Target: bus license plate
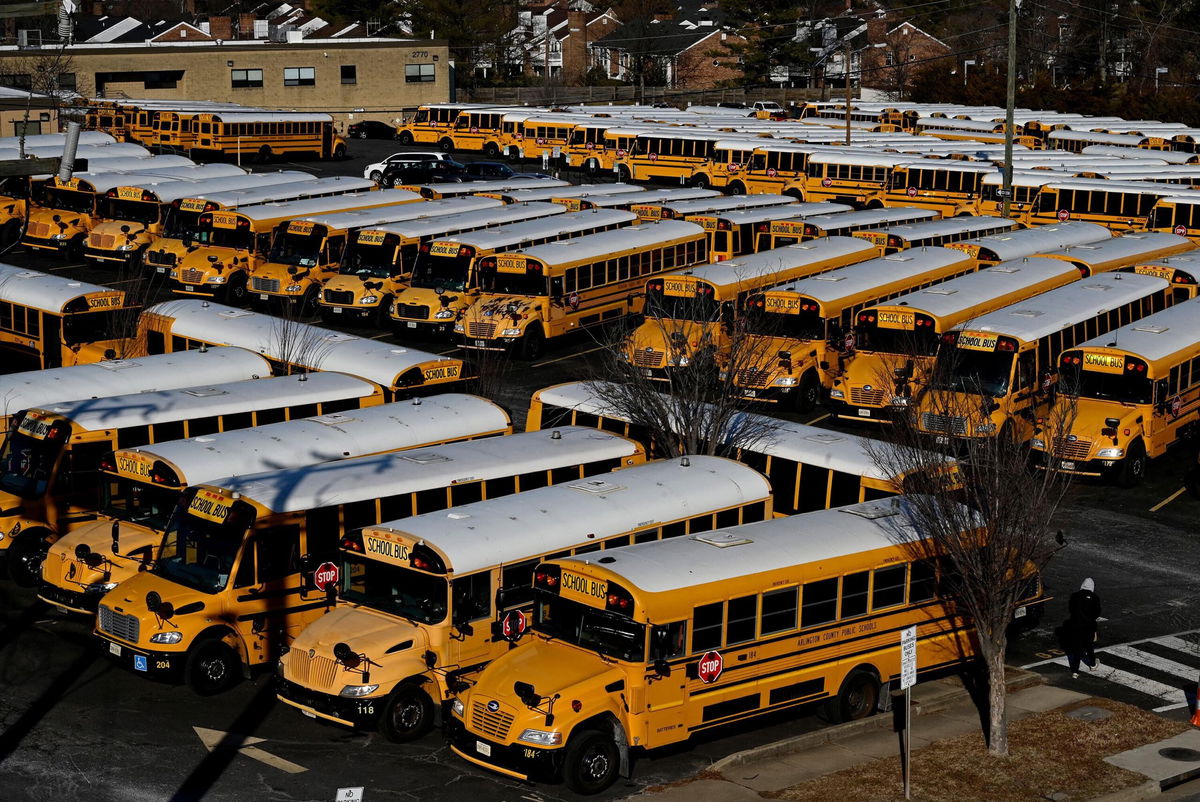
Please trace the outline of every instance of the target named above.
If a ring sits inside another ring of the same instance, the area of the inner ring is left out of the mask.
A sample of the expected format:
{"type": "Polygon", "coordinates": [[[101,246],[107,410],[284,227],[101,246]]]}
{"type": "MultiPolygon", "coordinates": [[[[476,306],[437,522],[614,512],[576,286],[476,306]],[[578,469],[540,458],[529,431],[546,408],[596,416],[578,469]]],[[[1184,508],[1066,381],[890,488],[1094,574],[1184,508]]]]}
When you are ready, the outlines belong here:
{"type": "Polygon", "coordinates": [[[304,715],[310,718],[316,719],[317,715],[313,711],[302,709],[299,711],[304,715]]]}
{"type": "Polygon", "coordinates": [[[482,339],[476,339],[474,342],[476,347],[481,347],[479,348],[485,347],[486,341],[482,339]]]}
{"type": "Polygon", "coordinates": [[[168,268],[164,267],[159,267],[155,270],[160,273],[164,273],[164,274],[168,272],[168,268]]]}
{"type": "Polygon", "coordinates": [[[417,323],[414,321],[407,321],[406,324],[407,328],[411,328],[413,329],[417,328],[417,323]]]}
{"type": "Polygon", "coordinates": [[[1076,467],[1076,463],[1073,461],[1062,461],[1060,464],[1061,468],[1065,470],[1074,470],[1076,467]]]}
{"type": "Polygon", "coordinates": [[[265,294],[259,294],[260,300],[268,300],[269,295],[265,294]]]}
{"type": "Polygon", "coordinates": [[[871,413],[869,409],[860,408],[857,412],[858,416],[863,417],[870,417],[871,413]]]}
{"type": "Polygon", "coordinates": [[[754,390],[745,390],[745,396],[749,398],[758,398],[758,391],[754,390]]]}
{"type": "Polygon", "coordinates": [[[477,740],[476,745],[476,749],[478,753],[489,758],[492,752],[491,745],[477,740]]]}
{"type": "Polygon", "coordinates": [[[195,285],[184,285],[184,287],[185,291],[190,292],[194,291],[195,289],[195,285]]]}
{"type": "Polygon", "coordinates": [[[940,445],[944,445],[949,444],[949,438],[943,435],[939,435],[934,438],[936,443],[940,445]]]}
{"type": "Polygon", "coordinates": [[[1024,617],[1027,613],[1027,608],[1023,606],[1017,608],[1014,613],[1014,618],[1019,618],[1024,617]]]}
{"type": "Polygon", "coordinates": [[[338,307],[334,306],[336,307],[332,307],[333,313],[338,314],[344,313],[344,309],[342,307],[338,307]]]}
{"type": "Polygon", "coordinates": [[[110,653],[116,656],[120,656],[122,652],[122,648],[119,644],[113,643],[109,643],[109,649],[110,653]]]}

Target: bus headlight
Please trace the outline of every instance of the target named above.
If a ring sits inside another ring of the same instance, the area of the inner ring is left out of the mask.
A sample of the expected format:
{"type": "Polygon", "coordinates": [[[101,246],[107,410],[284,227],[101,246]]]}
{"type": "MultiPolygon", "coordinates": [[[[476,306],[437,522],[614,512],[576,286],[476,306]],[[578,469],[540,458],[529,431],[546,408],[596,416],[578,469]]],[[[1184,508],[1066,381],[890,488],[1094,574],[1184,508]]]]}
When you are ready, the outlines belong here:
{"type": "Polygon", "coordinates": [[[116,250],[124,252],[135,250],[137,246],[131,243],[125,243],[117,246],[116,250]]]}
{"type": "MultiPolygon", "coordinates": [[[[96,583],[84,587],[84,592],[96,594],[105,593],[114,589],[118,584],[114,582],[107,582],[105,583],[96,583]]],[[[177,635],[180,634],[176,632],[164,633],[165,634],[177,635]]],[[[158,637],[157,635],[153,637],[158,637]]]]}
{"type": "Polygon", "coordinates": [[[690,358],[686,356],[673,356],[668,360],[668,364],[673,366],[686,367],[690,364],[690,358]]]}
{"type": "Polygon", "coordinates": [[[379,302],[379,297],[374,295],[366,295],[359,299],[359,304],[364,305],[370,305],[375,304],[379,302]]]}
{"type": "Polygon", "coordinates": [[[545,746],[558,745],[562,743],[562,733],[532,729],[525,729],[521,734],[517,740],[545,746]]]}
{"type": "Polygon", "coordinates": [[[1033,437],[1035,438],[1031,438],[1030,443],[1031,448],[1040,450],[1044,450],[1045,446],[1045,442],[1040,438],[1033,437]]]}
{"type": "Polygon", "coordinates": [[[521,330],[518,328],[507,328],[502,331],[502,336],[509,337],[516,337],[521,336],[521,330]]]}
{"type": "Polygon", "coordinates": [[[380,685],[376,684],[369,684],[367,685],[345,685],[340,692],[338,696],[354,698],[367,696],[376,691],[380,685]]]}
{"type": "Polygon", "coordinates": [[[226,277],[217,275],[208,278],[208,283],[215,284],[222,284],[226,282],[226,277]]]}
{"type": "Polygon", "coordinates": [[[50,239],[57,240],[67,240],[69,235],[60,232],[52,235],[50,239]]]}
{"type": "Polygon", "coordinates": [[[911,397],[905,396],[893,396],[890,402],[892,406],[909,406],[911,403],[911,397]]]}
{"type": "Polygon", "coordinates": [[[1105,448],[1099,450],[1096,455],[1100,458],[1119,458],[1124,456],[1125,450],[1124,448],[1105,448]]]}
{"type": "Polygon", "coordinates": [[[463,717],[465,713],[465,708],[463,702],[457,698],[452,701],[451,706],[452,713],[460,717],[463,717]]]}
{"type": "Polygon", "coordinates": [[[844,391],[837,389],[830,389],[830,399],[844,399],[845,395],[844,391]]]}
{"type": "Polygon", "coordinates": [[[292,284],[285,287],[284,291],[287,293],[299,293],[302,289],[302,285],[298,284],[292,284]]]}
{"type": "Polygon", "coordinates": [[[16,522],[8,533],[9,538],[15,538],[19,534],[22,529],[22,524],[19,520],[18,522],[16,522]]]}
{"type": "Polygon", "coordinates": [[[460,333],[464,332],[464,327],[462,323],[456,323],[454,326],[454,330],[456,333],[460,333]]]}
{"type": "Polygon", "coordinates": [[[454,317],[454,311],[447,309],[442,309],[435,313],[434,316],[435,319],[449,319],[454,317]]]}
{"type": "Polygon", "coordinates": [[[176,644],[182,641],[183,637],[182,633],[176,630],[153,634],[149,639],[151,643],[166,644],[176,644]]]}
{"type": "Polygon", "coordinates": [[[792,387],[797,385],[798,381],[796,377],[788,376],[777,378],[773,383],[778,386],[787,387],[792,387]]]}

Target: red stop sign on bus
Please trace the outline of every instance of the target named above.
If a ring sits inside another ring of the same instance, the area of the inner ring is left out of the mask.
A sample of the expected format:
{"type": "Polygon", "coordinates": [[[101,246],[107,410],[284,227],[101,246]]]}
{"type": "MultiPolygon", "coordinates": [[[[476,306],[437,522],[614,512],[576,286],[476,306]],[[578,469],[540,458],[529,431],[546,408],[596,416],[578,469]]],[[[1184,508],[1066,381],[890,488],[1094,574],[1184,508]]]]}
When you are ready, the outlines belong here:
{"type": "Polygon", "coordinates": [[[1062,222],[1067,222],[1070,218],[1070,214],[1069,210],[1065,209],[1060,209],[1057,214],[1058,220],[1062,222]]]}
{"type": "Polygon", "coordinates": [[[337,583],[339,575],[339,569],[333,562],[325,562],[318,566],[313,575],[313,581],[318,590],[325,591],[328,587],[337,583]]]}
{"type": "Polygon", "coordinates": [[[700,659],[697,670],[698,677],[706,684],[713,683],[719,678],[723,671],[723,659],[720,653],[713,651],[708,651],[700,659]]]}
{"type": "Polygon", "coordinates": [[[825,187],[830,187],[833,183],[831,179],[829,178],[823,178],[821,183],[825,187]]]}
{"type": "Polygon", "coordinates": [[[526,629],[527,623],[524,614],[518,610],[514,610],[505,615],[502,621],[502,632],[505,639],[511,641],[517,640],[523,634],[526,629]]]}
{"type": "Polygon", "coordinates": [[[1176,225],[1174,228],[1174,234],[1181,236],[1187,236],[1187,227],[1184,225],[1176,225]]]}
{"type": "Polygon", "coordinates": [[[912,196],[916,196],[919,190],[915,186],[911,186],[907,188],[907,193],[910,197],[912,196]]]}

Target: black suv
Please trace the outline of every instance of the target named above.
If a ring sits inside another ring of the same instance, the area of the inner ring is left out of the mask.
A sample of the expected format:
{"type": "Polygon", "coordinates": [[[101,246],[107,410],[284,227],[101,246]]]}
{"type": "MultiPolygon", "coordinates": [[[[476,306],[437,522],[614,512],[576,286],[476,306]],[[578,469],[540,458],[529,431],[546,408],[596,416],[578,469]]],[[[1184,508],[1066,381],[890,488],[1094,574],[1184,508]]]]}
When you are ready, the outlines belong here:
{"type": "Polygon", "coordinates": [[[374,120],[365,120],[350,125],[347,130],[347,136],[352,138],[369,139],[367,138],[393,140],[397,138],[396,128],[390,124],[374,120]]]}

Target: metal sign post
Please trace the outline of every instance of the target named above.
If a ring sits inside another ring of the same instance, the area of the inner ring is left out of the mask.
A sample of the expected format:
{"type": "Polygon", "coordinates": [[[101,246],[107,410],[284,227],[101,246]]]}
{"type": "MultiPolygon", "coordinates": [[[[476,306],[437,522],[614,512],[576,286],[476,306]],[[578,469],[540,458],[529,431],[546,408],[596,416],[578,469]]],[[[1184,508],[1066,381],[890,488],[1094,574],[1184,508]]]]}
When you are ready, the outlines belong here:
{"type": "Polygon", "coordinates": [[[905,692],[905,728],[903,732],[903,747],[902,766],[904,793],[905,799],[911,799],[911,687],[916,683],[917,663],[916,645],[917,641],[917,627],[913,626],[902,630],[900,643],[901,649],[901,687],[905,692]]]}

